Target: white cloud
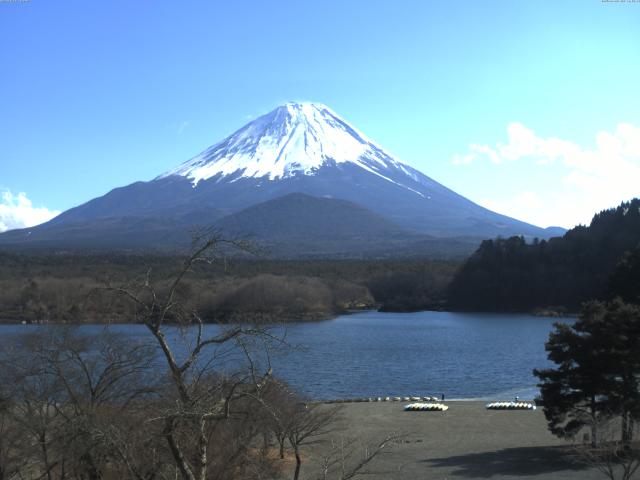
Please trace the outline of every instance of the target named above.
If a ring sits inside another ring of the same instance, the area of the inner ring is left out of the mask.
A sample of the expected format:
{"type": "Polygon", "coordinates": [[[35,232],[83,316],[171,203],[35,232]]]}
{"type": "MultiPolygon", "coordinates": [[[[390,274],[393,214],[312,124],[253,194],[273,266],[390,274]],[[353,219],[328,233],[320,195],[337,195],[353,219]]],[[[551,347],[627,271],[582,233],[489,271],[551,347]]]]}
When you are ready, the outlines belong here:
{"type": "Polygon", "coordinates": [[[582,149],[577,145],[571,142],[553,137],[545,138],[538,137],[533,130],[518,122],[512,122],[507,126],[508,142],[504,144],[499,142],[495,147],[475,144],[470,145],[470,157],[467,164],[483,157],[488,158],[492,163],[496,164],[528,158],[534,159],[539,164],[551,164],[559,158],[572,157],[580,153],[582,149]]]}
{"type": "Polygon", "coordinates": [[[532,191],[525,191],[512,197],[498,199],[486,198],[481,199],[478,203],[483,206],[493,211],[543,227],[552,226],[574,226],[563,221],[567,214],[575,215],[577,212],[566,212],[566,205],[562,205],[556,197],[550,199],[542,196],[532,191]]]}
{"type": "Polygon", "coordinates": [[[457,165],[467,165],[471,163],[479,157],[486,156],[492,163],[497,164],[502,163],[502,160],[497,152],[489,146],[485,145],[471,144],[469,148],[471,152],[465,155],[458,155],[454,156],[453,163],[457,165]]]}
{"type": "MultiPolygon", "coordinates": [[[[516,161],[521,167],[542,168],[553,165],[559,181],[554,190],[548,185],[527,185],[528,191],[515,197],[500,200],[487,198],[480,203],[499,212],[541,225],[560,225],[569,227],[579,223],[588,224],[594,213],[640,195],[640,128],[627,123],[620,123],[614,132],[601,131],[595,134],[595,148],[585,148],[573,142],[553,137],[544,138],[537,135],[535,131],[518,122],[507,125],[507,143],[498,143],[494,146],[473,144],[469,146],[469,154],[454,156],[453,163],[457,165],[468,165],[479,160],[488,159],[492,164],[506,166],[516,161]],[[530,201],[535,194],[539,202],[526,201],[523,197],[526,193],[530,201]]],[[[549,170],[551,181],[555,180],[549,170]]]]}
{"type": "Polygon", "coordinates": [[[0,193],[0,232],[13,229],[29,227],[43,223],[58,215],[61,212],[49,210],[45,207],[34,207],[32,203],[23,191],[14,196],[10,191],[7,190],[0,193]]]}

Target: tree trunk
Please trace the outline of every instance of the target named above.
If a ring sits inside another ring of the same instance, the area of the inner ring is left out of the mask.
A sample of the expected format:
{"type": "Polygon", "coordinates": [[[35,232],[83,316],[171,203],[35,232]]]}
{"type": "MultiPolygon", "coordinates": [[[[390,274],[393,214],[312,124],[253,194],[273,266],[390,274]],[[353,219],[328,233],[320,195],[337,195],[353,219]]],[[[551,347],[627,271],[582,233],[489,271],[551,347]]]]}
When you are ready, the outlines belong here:
{"type": "Polygon", "coordinates": [[[633,419],[629,411],[623,411],[622,416],[622,428],[621,436],[622,442],[625,447],[628,447],[631,443],[633,439],[633,435],[634,423],[633,419]]]}
{"type": "Polygon", "coordinates": [[[591,396],[591,414],[592,418],[591,429],[591,446],[597,449],[599,441],[598,436],[599,436],[598,427],[598,422],[595,396],[591,396]]]}
{"type": "Polygon", "coordinates": [[[192,472],[173,435],[173,422],[170,418],[166,419],[163,434],[164,435],[177,467],[181,475],[184,480],[196,480],[195,476],[192,472]]]}
{"type": "Polygon", "coordinates": [[[81,463],[85,466],[88,480],[102,480],[102,473],[97,467],[94,462],[93,457],[90,453],[84,453],[80,458],[81,463]]]}
{"type": "Polygon", "coordinates": [[[296,465],[293,480],[298,480],[299,478],[300,471],[301,467],[301,458],[297,444],[294,449],[295,451],[296,465]]]}
{"type": "Polygon", "coordinates": [[[199,438],[198,447],[199,476],[199,480],[206,480],[207,466],[207,455],[208,439],[206,433],[206,420],[203,416],[199,422],[199,426],[200,434],[199,438]]]}
{"type": "Polygon", "coordinates": [[[52,469],[49,460],[48,451],[47,446],[46,433],[40,432],[39,436],[39,440],[44,462],[45,463],[46,475],[47,480],[52,480],[52,476],[51,471],[52,469]]]}
{"type": "Polygon", "coordinates": [[[271,442],[271,440],[270,436],[268,432],[264,432],[263,435],[263,441],[262,452],[264,456],[268,453],[271,442]]]}

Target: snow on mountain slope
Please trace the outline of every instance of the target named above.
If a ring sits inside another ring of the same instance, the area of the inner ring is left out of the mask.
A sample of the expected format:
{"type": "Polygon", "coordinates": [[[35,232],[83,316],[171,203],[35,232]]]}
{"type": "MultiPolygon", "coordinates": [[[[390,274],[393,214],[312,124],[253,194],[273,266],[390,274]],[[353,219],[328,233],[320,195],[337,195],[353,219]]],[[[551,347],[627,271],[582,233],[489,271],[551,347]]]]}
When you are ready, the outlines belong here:
{"type": "Polygon", "coordinates": [[[187,232],[194,226],[241,226],[247,233],[262,225],[261,236],[278,242],[286,251],[292,245],[282,238],[296,238],[296,252],[318,251],[318,227],[325,233],[324,243],[332,243],[335,252],[358,252],[352,234],[347,242],[339,227],[345,225],[392,253],[416,243],[416,237],[427,235],[426,248],[451,253],[447,243],[453,237],[478,238],[518,235],[547,238],[555,233],[485,209],[391,155],[324,105],[316,103],[289,103],[261,116],[195,157],[150,181],[140,181],[118,188],[64,212],[52,220],[37,227],[0,234],[0,244],[29,245],[67,248],[71,245],[101,248],[143,248],[177,245],[188,240],[187,232]],[[326,199],[346,201],[371,213],[347,215],[342,221],[320,221],[331,205],[343,205],[326,199]],[[302,194],[315,199],[299,205],[291,194],[302,194]],[[389,233],[386,223],[394,224],[402,233],[389,233]],[[301,221],[284,222],[289,212],[301,221]],[[436,245],[431,240],[438,236],[443,243],[436,245]],[[308,221],[319,223],[311,229],[308,221]]]}
{"type": "Polygon", "coordinates": [[[423,197],[423,194],[392,179],[390,174],[399,170],[416,182],[418,178],[410,166],[395,158],[324,105],[317,103],[288,103],[256,119],[231,135],[178,167],[158,177],[163,178],[175,175],[190,178],[195,186],[201,181],[220,175],[220,179],[233,175],[233,181],[243,178],[266,178],[273,180],[289,178],[298,175],[315,175],[322,166],[349,162],[385,180],[402,186],[423,197]]]}

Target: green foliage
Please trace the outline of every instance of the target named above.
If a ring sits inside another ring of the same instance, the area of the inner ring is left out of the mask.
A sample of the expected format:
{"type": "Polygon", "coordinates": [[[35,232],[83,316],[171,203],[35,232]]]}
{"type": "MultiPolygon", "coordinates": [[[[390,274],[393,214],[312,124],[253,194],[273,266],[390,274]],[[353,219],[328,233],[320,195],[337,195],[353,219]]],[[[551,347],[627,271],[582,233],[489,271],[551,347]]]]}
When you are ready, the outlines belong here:
{"type": "Polygon", "coordinates": [[[597,427],[605,420],[615,416],[620,416],[622,426],[621,439],[626,443],[631,441],[634,421],[640,419],[640,394],[639,390],[640,366],[640,308],[617,299],[607,304],[595,301],[584,304],[580,319],[571,325],[557,323],[546,344],[549,359],[556,364],[556,368],[533,371],[539,377],[543,408],[551,432],[561,437],[574,437],[585,425],[592,428],[592,442],[596,445],[598,437],[597,427]]]}
{"type": "MultiPolygon", "coordinates": [[[[588,332],[587,324],[580,321],[572,325],[556,324],[545,346],[550,360],[556,364],[558,368],[542,370],[534,370],[534,374],[542,381],[539,385],[545,414],[551,433],[563,438],[571,438],[586,426],[592,427],[592,441],[597,441],[596,428],[602,415],[606,414],[609,388],[608,382],[599,370],[600,366],[594,339],[588,332]]],[[[596,311],[602,310],[603,306],[597,302],[585,306],[585,318],[589,318],[596,311]]]]}
{"type": "MultiPolygon", "coordinates": [[[[466,310],[518,311],[559,306],[577,312],[581,303],[593,298],[602,298],[608,291],[610,276],[625,253],[636,248],[640,241],[640,199],[635,199],[616,208],[596,214],[589,227],[579,226],[569,231],[561,237],[527,243],[523,237],[502,238],[484,241],[456,275],[449,290],[449,304],[454,308],[466,310]]],[[[638,284],[638,253],[629,256],[625,264],[619,268],[616,282],[612,284],[614,290],[613,295],[623,294],[626,300],[632,300],[634,290],[630,283],[638,284]]]]}

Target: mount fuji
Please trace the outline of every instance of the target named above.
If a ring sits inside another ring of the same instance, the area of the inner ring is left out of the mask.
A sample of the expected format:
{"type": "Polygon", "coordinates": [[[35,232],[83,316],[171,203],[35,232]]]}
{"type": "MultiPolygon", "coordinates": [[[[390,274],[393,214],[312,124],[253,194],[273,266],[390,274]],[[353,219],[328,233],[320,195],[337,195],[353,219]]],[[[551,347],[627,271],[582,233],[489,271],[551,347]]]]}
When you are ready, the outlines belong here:
{"type": "Polygon", "coordinates": [[[105,195],[64,212],[49,222],[33,228],[10,231],[0,235],[0,244],[21,247],[111,249],[164,249],[186,245],[188,228],[197,225],[216,225],[224,231],[255,236],[257,240],[290,251],[294,242],[298,254],[345,254],[392,251],[405,253],[417,248],[428,253],[457,243],[467,252],[479,238],[516,235],[545,238],[562,233],[562,229],[544,229],[488,210],[445,187],[389,153],[324,105],[316,103],[288,103],[256,119],[191,159],[151,180],[114,189],[105,195]]]}

